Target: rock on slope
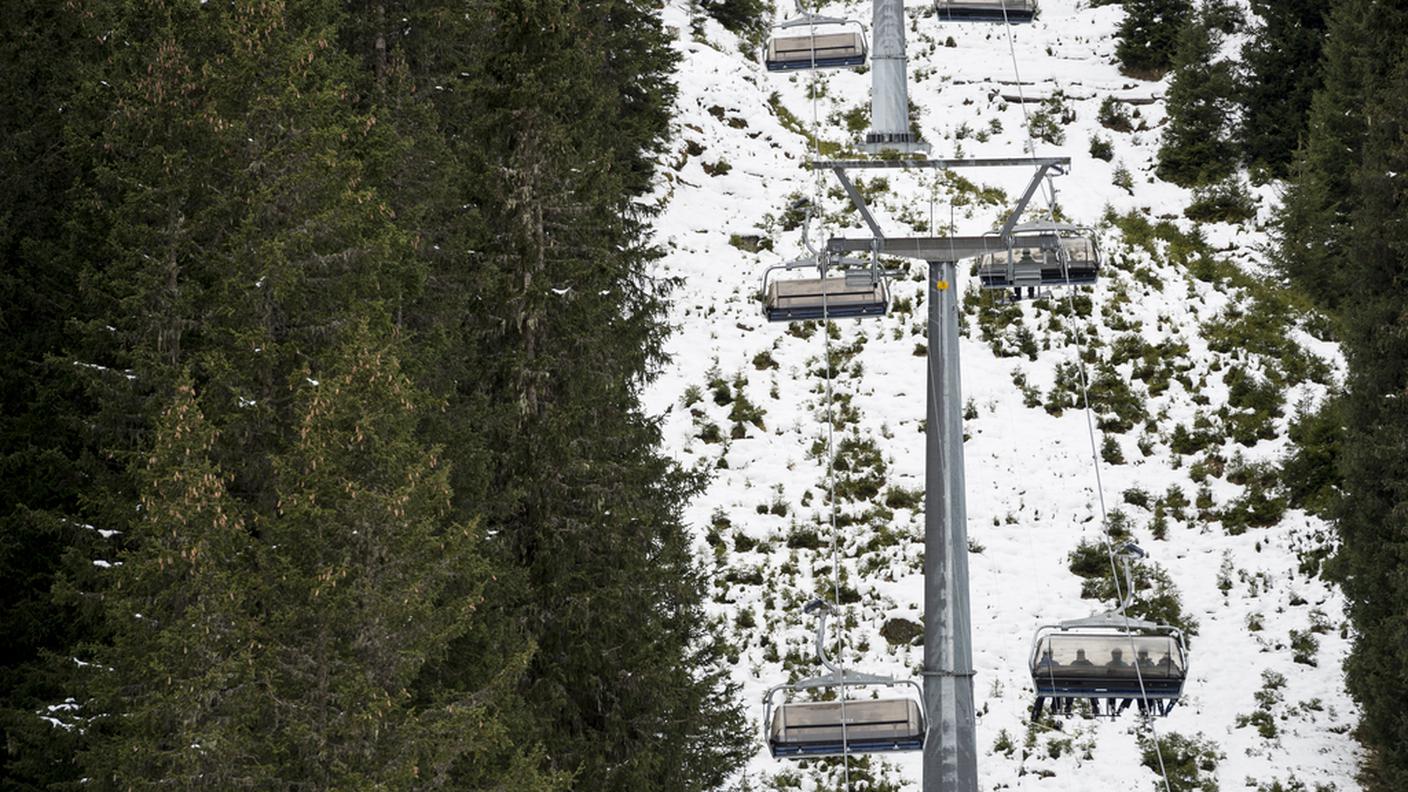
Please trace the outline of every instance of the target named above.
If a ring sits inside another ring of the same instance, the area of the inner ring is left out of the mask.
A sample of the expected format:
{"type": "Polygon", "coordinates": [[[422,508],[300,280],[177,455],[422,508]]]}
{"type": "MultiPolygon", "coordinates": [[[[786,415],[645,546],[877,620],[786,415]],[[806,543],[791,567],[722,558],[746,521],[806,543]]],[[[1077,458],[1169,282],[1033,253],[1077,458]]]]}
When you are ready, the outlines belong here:
{"type": "MultiPolygon", "coordinates": [[[[1108,509],[1145,549],[1197,627],[1185,702],[1155,727],[1160,735],[1201,736],[1221,759],[1199,775],[1225,789],[1354,789],[1356,712],[1343,687],[1339,665],[1347,649],[1341,595],[1314,574],[1327,531],[1320,520],[1285,507],[1267,463],[1285,453],[1287,427],[1304,404],[1322,398],[1341,365],[1334,345],[1317,340],[1293,300],[1259,280],[1267,237],[1261,224],[1196,226],[1181,215],[1191,195],[1152,176],[1162,104],[1124,104],[1133,132],[1107,129],[1098,118],[1105,98],[1158,99],[1167,85],[1123,78],[1111,61],[1120,7],[1044,0],[1038,21],[1011,30],[1023,83],[1018,87],[1002,25],[941,22],[927,6],[908,8],[911,105],[935,156],[1012,156],[1028,146],[1026,110],[1050,121],[1035,151],[1074,158],[1072,173],[1057,180],[1059,210],[1070,220],[1097,226],[1108,277],[1071,305],[1063,298],[1007,307],[982,298],[968,276],[962,360],[980,772],[984,789],[1151,789],[1157,777],[1140,756],[1149,731],[1132,715],[1118,721],[1071,719],[1054,728],[1031,728],[1027,654],[1035,627],[1093,611],[1067,556],[1101,535],[1100,507],[1086,419],[1073,400],[1072,366],[1083,349],[1097,377],[1102,456],[1101,472],[1108,509]],[[1091,137],[1111,141],[1111,161],[1091,157],[1091,137]]],[[[661,172],[658,241],[667,251],[657,275],[676,279],[672,363],[647,393],[647,406],[662,417],[666,443],[685,464],[712,469],[711,484],[689,512],[712,573],[712,612],[727,624],[736,648],[735,674],[756,724],[765,687],[811,671],[810,627],[799,606],[816,594],[831,597],[832,533],[826,492],[824,335],[816,326],[767,324],[756,301],[763,269],[800,253],[794,196],[820,196],[829,234],[862,232],[837,187],[803,170],[813,127],[829,154],[849,146],[868,123],[868,73],[827,72],[809,100],[810,76],[770,76],[738,39],[679,0],[661,11],[682,55],[676,150],[661,172]]],[[[919,268],[894,284],[895,310],[882,320],[838,322],[832,332],[839,530],[848,665],[882,673],[915,674],[922,656],[903,628],[921,619],[924,310],[919,268]]],[[[961,234],[987,231],[1030,174],[1022,168],[941,177],[923,171],[862,178],[889,234],[909,234],[952,223],[961,234]]],[[[839,763],[773,763],[760,747],[743,780],[750,788],[837,788],[839,763]]],[[[856,788],[918,788],[918,758],[851,762],[856,788]]],[[[868,20],[869,3],[833,3],[825,11],[868,20]]],[[[1259,195],[1262,224],[1275,194],[1259,195]]]]}

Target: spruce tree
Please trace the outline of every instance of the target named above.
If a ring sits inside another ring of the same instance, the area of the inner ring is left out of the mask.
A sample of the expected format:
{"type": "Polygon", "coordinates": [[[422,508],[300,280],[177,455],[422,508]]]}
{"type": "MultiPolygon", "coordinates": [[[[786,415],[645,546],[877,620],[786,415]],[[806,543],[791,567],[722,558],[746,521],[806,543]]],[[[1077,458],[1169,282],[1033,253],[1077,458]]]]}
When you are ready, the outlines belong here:
{"type": "MultiPolygon", "coordinates": [[[[232,5],[140,1],[90,7],[80,39],[92,47],[65,121],[67,202],[45,261],[68,261],[79,288],[48,329],[55,368],[76,379],[25,391],[25,398],[56,394],[81,432],[59,453],[83,460],[81,510],[55,506],[44,526],[96,525],[119,538],[132,567],[94,567],[94,549],[74,547],[70,603],[102,601],[112,639],[44,666],[59,671],[76,655],[115,667],[114,682],[155,667],[165,676],[137,681],[152,693],[136,705],[90,674],[83,716],[98,719],[80,768],[101,787],[207,777],[239,785],[555,788],[572,772],[579,788],[715,787],[747,758],[749,738],[723,664],[724,646],[700,609],[705,589],[678,514],[699,483],[660,454],[658,429],[638,408],[639,389],[661,363],[665,287],[647,276],[658,252],[644,243],[650,212],[640,206],[671,119],[673,54],[654,7],[644,2],[493,4],[468,10],[455,3],[250,2],[232,5]],[[229,571],[241,579],[228,602],[210,594],[232,583],[198,562],[163,567],[162,555],[239,539],[247,542],[229,571]],[[166,459],[188,458],[204,489],[186,492],[166,459]],[[219,635],[192,658],[177,655],[202,624],[219,635]],[[192,617],[138,626],[130,616],[140,607],[192,617]],[[212,502],[237,530],[216,531],[212,502]],[[187,714],[173,714],[183,694],[199,699],[187,714]],[[490,542],[453,532],[481,524],[490,542]],[[193,530],[177,538],[168,527],[184,518],[193,530]],[[153,513],[132,511],[145,496],[153,513]]],[[[48,767],[28,737],[14,766],[48,767]]],[[[36,782],[73,777],[63,768],[32,774],[36,782]]]]}
{"type": "Polygon", "coordinates": [[[1408,716],[1401,704],[1408,692],[1408,586],[1402,571],[1408,564],[1408,429],[1408,407],[1401,403],[1408,386],[1408,289],[1408,232],[1401,222],[1408,210],[1408,105],[1402,87],[1408,84],[1408,52],[1400,46],[1390,55],[1395,63],[1363,107],[1364,136],[1362,166],[1356,168],[1351,181],[1358,195],[1347,242],[1345,309],[1341,317],[1348,372],[1344,404],[1345,434],[1341,463],[1344,489],[1337,516],[1341,545],[1331,567],[1347,596],[1356,641],[1345,667],[1347,686],[1364,711],[1357,731],[1369,751],[1365,775],[1367,788],[1376,792],[1408,788],[1408,716]]]}
{"type": "Polygon", "coordinates": [[[18,0],[6,6],[0,31],[7,43],[0,57],[0,147],[0,471],[0,621],[7,629],[0,651],[0,741],[8,748],[0,757],[0,775],[8,788],[27,790],[78,779],[75,755],[83,735],[37,716],[40,712],[73,726],[79,713],[67,699],[74,695],[76,665],[53,662],[54,657],[72,658],[78,645],[101,634],[101,612],[87,600],[64,597],[59,584],[66,573],[93,577],[92,557],[110,557],[109,527],[83,513],[84,486],[103,479],[103,468],[86,431],[85,412],[90,406],[73,365],[62,355],[74,338],[73,318],[83,313],[74,285],[82,265],[65,243],[65,225],[74,183],[84,178],[85,163],[69,132],[80,111],[73,100],[98,54],[81,15],[58,3],[18,0]]]}
{"type": "MultiPolygon", "coordinates": [[[[544,761],[509,723],[521,709],[517,686],[532,646],[501,609],[475,606],[493,569],[464,553],[474,537],[446,514],[446,470],[419,434],[436,427],[392,357],[380,357],[372,391],[359,390],[336,376],[367,350],[387,349],[388,326],[423,294],[426,259],[416,255],[415,227],[401,228],[367,176],[400,156],[393,135],[376,135],[376,115],[348,101],[358,62],[337,46],[342,4],[255,2],[234,7],[148,2],[125,6],[116,48],[103,73],[121,111],[104,118],[97,167],[74,227],[101,245],[84,276],[92,301],[82,353],[103,396],[102,441],[129,481],[143,480],[153,414],[186,369],[200,390],[202,413],[218,433],[210,452],[257,543],[258,575],[247,581],[258,627],[255,695],[239,709],[241,754],[211,771],[281,787],[478,785],[533,789],[556,783],[538,768],[544,761]],[[346,449],[306,445],[347,430],[353,415],[381,433],[367,442],[390,460],[378,466],[346,449]],[[322,404],[315,421],[305,394],[320,378],[339,384],[350,408],[322,404]],[[309,578],[335,567],[348,588],[334,592],[309,578]],[[309,647],[301,626],[325,641],[309,647]],[[327,565],[309,572],[310,559],[327,565]]],[[[85,762],[93,772],[137,787],[165,773],[162,751],[186,736],[153,716],[151,729],[99,735],[85,762]],[[116,763],[113,753],[133,744],[149,759],[141,766],[116,763]]],[[[122,482],[92,495],[113,514],[136,559],[152,551],[142,531],[132,530],[122,482]]],[[[113,664],[140,668],[144,658],[122,642],[96,652],[113,664]]],[[[105,717],[126,716],[121,699],[97,694],[105,717]]],[[[153,642],[155,651],[180,644],[180,632],[153,642]]],[[[460,412],[458,433],[475,425],[476,413],[460,412]]],[[[430,367],[436,348],[417,360],[420,371],[430,367]]],[[[175,585],[170,596],[191,596],[175,585]]],[[[214,748],[201,761],[219,760],[214,748]]]]}
{"type": "Polygon", "coordinates": [[[1408,32],[1408,12],[1374,0],[1347,0],[1335,7],[1330,19],[1322,65],[1323,85],[1312,100],[1305,141],[1297,154],[1283,204],[1277,218],[1276,264],[1284,276],[1334,316],[1338,314],[1350,284],[1350,269],[1344,265],[1351,227],[1349,220],[1360,199],[1352,180],[1361,158],[1366,132],[1365,112],[1370,97],[1384,79],[1394,42],[1408,32]]]}
{"type": "Polygon", "coordinates": [[[487,389],[495,418],[485,423],[495,473],[487,506],[498,549],[522,574],[504,582],[499,601],[515,603],[538,645],[525,690],[541,743],[552,746],[552,766],[574,773],[584,789],[709,788],[744,760],[748,736],[719,665],[718,639],[699,611],[703,590],[678,513],[695,486],[659,454],[659,431],[639,410],[638,390],[660,364],[664,292],[644,273],[659,252],[643,244],[647,216],[632,199],[650,187],[653,161],[668,126],[672,56],[656,15],[643,3],[603,2],[502,11],[497,27],[478,26],[459,39],[461,46],[482,55],[460,80],[461,93],[437,99],[442,119],[469,124],[456,141],[474,211],[493,233],[476,245],[473,261],[482,273],[472,326],[481,334],[471,347],[499,350],[463,381],[487,389]]]}
{"type": "Polygon", "coordinates": [[[156,428],[155,445],[141,470],[140,518],[128,538],[132,550],[123,554],[104,597],[114,635],[111,645],[99,650],[100,669],[91,672],[92,714],[108,714],[89,721],[98,736],[83,765],[101,787],[148,790],[168,785],[230,788],[270,785],[252,748],[261,723],[261,692],[255,687],[259,645],[266,641],[256,620],[256,603],[261,599],[256,548],[222,471],[210,460],[216,434],[202,413],[189,381],[181,383],[156,428]]]}
{"type": "Polygon", "coordinates": [[[269,718],[280,727],[264,735],[258,754],[274,762],[279,787],[346,788],[440,788],[455,785],[457,772],[473,771],[482,778],[507,765],[519,789],[548,789],[552,779],[538,776],[525,752],[505,741],[495,714],[528,656],[526,652],[483,677],[473,689],[417,685],[425,670],[444,660],[453,645],[477,628],[484,584],[493,574],[478,551],[478,528],[449,522],[449,477],[439,448],[422,446],[415,434],[423,401],[399,366],[387,321],[374,319],[354,327],[326,369],[305,375],[296,398],[301,416],[294,445],[275,461],[277,509],[256,526],[264,542],[265,642],[258,682],[269,718]]]}
{"type": "Polygon", "coordinates": [[[1338,499],[1332,508],[1341,544],[1327,569],[1345,590],[1356,641],[1345,669],[1348,689],[1364,709],[1359,733],[1369,753],[1363,779],[1371,790],[1400,789],[1408,782],[1408,753],[1404,749],[1408,723],[1398,703],[1408,689],[1404,612],[1408,591],[1401,583],[1404,485],[1408,420],[1398,397],[1408,385],[1408,350],[1403,343],[1404,290],[1399,286],[1408,274],[1408,242],[1397,220],[1404,215],[1402,175],[1408,167],[1408,148],[1403,143],[1408,117],[1402,87],[1408,79],[1408,55],[1400,45],[1408,28],[1408,11],[1373,0],[1346,0],[1331,12],[1323,59],[1323,85],[1311,103],[1307,133],[1297,157],[1279,221],[1277,262],[1284,274],[1336,322],[1348,365],[1345,393],[1331,408],[1338,417],[1334,448],[1316,451],[1337,462],[1338,499]]]}
{"type": "Polygon", "coordinates": [[[1228,120],[1234,89],[1231,65],[1218,57],[1220,37],[1201,20],[1193,20],[1185,25],[1179,36],[1177,54],[1167,102],[1168,123],[1164,129],[1158,156],[1157,174],[1160,178],[1187,187],[1207,185],[1225,178],[1236,171],[1237,153],[1231,137],[1228,120]]]}
{"type": "Polygon", "coordinates": [[[1239,89],[1242,112],[1240,138],[1243,156],[1250,165],[1266,169],[1270,176],[1284,178],[1305,133],[1312,99],[1321,82],[1321,53],[1332,3],[1328,0],[1252,0],[1251,8],[1261,23],[1242,47],[1242,70],[1239,89]]]}
{"type": "Polygon", "coordinates": [[[1180,30],[1193,14],[1192,0],[1127,0],[1123,3],[1125,16],[1118,30],[1118,41],[1115,54],[1123,72],[1128,75],[1142,79],[1159,79],[1172,67],[1180,30]]]}

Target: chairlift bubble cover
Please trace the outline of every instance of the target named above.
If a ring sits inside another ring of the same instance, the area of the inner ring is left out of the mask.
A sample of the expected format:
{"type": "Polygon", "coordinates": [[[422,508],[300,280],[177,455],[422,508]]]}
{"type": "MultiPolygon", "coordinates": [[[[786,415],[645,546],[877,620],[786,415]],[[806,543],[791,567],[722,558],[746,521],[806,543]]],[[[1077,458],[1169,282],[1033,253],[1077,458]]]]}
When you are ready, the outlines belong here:
{"type": "Polygon", "coordinates": [[[1178,640],[1172,636],[1130,636],[1111,634],[1058,633],[1040,637],[1033,653],[1031,674],[1038,693],[1047,695],[1140,697],[1145,698],[1179,696],[1186,673],[1186,658],[1178,640]]]}
{"type": "Polygon", "coordinates": [[[1065,260],[1056,250],[1024,245],[1022,229],[1014,229],[1015,234],[1010,259],[1006,252],[990,254],[979,259],[978,275],[982,288],[995,289],[1095,284],[1098,280],[1099,258],[1093,242],[1085,236],[1064,236],[1060,241],[1065,260]]]}
{"type": "Polygon", "coordinates": [[[938,14],[941,19],[952,19],[968,21],[1015,22],[1031,21],[1035,14],[1036,4],[1034,0],[938,0],[937,7],[938,14]]]}

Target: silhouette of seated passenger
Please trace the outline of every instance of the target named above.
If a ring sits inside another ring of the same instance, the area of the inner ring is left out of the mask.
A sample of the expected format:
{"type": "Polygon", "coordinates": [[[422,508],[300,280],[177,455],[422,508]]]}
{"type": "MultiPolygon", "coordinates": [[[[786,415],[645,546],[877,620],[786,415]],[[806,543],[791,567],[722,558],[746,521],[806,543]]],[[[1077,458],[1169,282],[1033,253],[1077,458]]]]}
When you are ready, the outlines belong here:
{"type": "Polygon", "coordinates": [[[1044,651],[1036,666],[1036,670],[1039,672],[1052,671],[1061,664],[1055,662],[1053,657],[1051,648],[1047,647],[1044,651]]]}
{"type": "Polygon", "coordinates": [[[1158,670],[1167,675],[1173,675],[1179,670],[1172,659],[1169,653],[1165,652],[1156,664],[1158,670]]]}
{"type": "Polygon", "coordinates": [[[1073,667],[1092,667],[1095,665],[1086,657],[1086,653],[1084,649],[1077,649],[1075,659],[1069,664],[1073,667]]]}
{"type": "Polygon", "coordinates": [[[1116,648],[1111,650],[1111,660],[1105,664],[1105,668],[1112,672],[1117,672],[1122,673],[1130,669],[1130,665],[1123,660],[1123,654],[1121,649],[1116,648]]]}
{"type": "Polygon", "coordinates": [[[1148,650],[1141,648],[1137,652],[1136,664],[1141,672],[1148,672],[1158,670],[1157,664],[1150,658],[1148,650]]]}

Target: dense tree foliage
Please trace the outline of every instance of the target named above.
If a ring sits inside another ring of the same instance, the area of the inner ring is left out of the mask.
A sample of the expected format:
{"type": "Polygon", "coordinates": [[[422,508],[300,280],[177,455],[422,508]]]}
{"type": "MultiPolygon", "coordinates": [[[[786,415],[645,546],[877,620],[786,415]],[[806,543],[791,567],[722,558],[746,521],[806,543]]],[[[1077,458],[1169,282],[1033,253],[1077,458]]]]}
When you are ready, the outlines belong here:
{"type": "Polygon", "coordinates": [[[1241,50],[1243,66],[1239,89],[1243,111],[1240,134],[1243,158],[1250,164],[1267,169],[1272,176],[1284,178],[1305,132],[1312,98],[1321,81],[1320,58],[1328,15],[1332,4],[1329,0],[1252,0],[1251,8],[1259,22],[1241,50]]]}
{"type": "Polygon", "coordinates": [[[647,212],[639,206],[668,127],[674,58],[651,5],[633,0],[483,4],[246,0],[225,4],[132,0],[113,4],[75,1],[8,15],[4,99],[34,113],[7,115],[0,227],[4,486],[0,557],[7,624],[17,625],[3,656],[5,775],[17,789],[89,780],[89,789],[208,785],[214,788],[705,789],[719,785],[743,760],[749,741],[721,662],[724,648],[701,609],[703,587],[679,512],[700,482],[659,454],[658,428],[638,407],[639,390],[660,364],[666,284],[648,278],[647,212]]]}
{"type": "Polygon", "coordinates": [[[1124,73],[1143,79],[1159,79],[1173,66],[1179,34],[1183,26],[1193,15],[1193,0],[1126,0],[1123,4],[1125,16],[1119,28],[1116,57],[1124,73]]]}
{"type": "Polygon", "coordinates": [[[1294,485],[1336,519],[1340,548],[1328,568],[1346,592],[1356,640],[1345,670],[1348,687],[1364,710],[1359,735],[1369,751],[1364,780],[1371,790],[1397,790],[1408,786],[1408,717],[1399,704],[1408,690],[1408,592],[1403,576],[1408,520],[1402,505],[1408,501],[1408,410],[1401,399],[1408,387],[1408,242],[1400,221],[1408,210],[1408,100],[1408,52],[1402,44],[1408,31],[1408,11],[1376,0],[1344,0],[1332,12],[1323,48],[1323,85],[1311,101],[1306,134],[1295,161],[1279,223],[1278,263],[1285,278],[1311,296],[1335,322],[1349,364],[1344,393],[1320,416],[1302,419],[1299,453],[1289,467],[1294,485]],[[1336,465],[1333,476],[1307,475],[1316,459],[1336,465]],[[1330,483],[1339,497],[1326,506],[1324,494],[1330,483]]]}
{"type": "Polygon", "coordinates": [[[1401,789],[1408,785],[1408,716],[1398,704],[1408,689],[1408,583],[1403,574],[1408,558],[1408,407],[1401,403],[1408,386],[1408,246],[1402,218],[1408,215],[1408,106],[1402,86],[1408,85],[1408,55],[1400,47],[1388,79],[1371,94],[1364,111],[1366,133],[1362,164],[1352,176],[1359,201],[1350,219],[1351,227],[1341,317],[1349,373],[1346,384],[1344,449],[1341,465],[1345,490],[1338,517],[1342,547],[1332,567],[1350,600],[1350,615],[1358,636],[1345,670],[1349,689],[1365,710],[1359,731],[1372,752],[1368,775],[1373,789],[1401,789]]]}
{"type": "Polygon", "coordinates": [[[1337,6],[1331,18],[1322,64],[1323,86],[1314,96],[1309,114],[1307,138],[1297,154],[1279,222],[1281,238],[1279,263],[1287,276],[1332,312],[1339,309],[1354,276],[1352,267],[1342,266],[1353,227],[1349,221],[1361,198],[1352,181],[1361,165],[1367,129],[1366,108],[1387,77],[1388,65],[1405,26],[1403,13],[1376,2],[1354,0],[1337,6]]]}
{"type": "Polygon", "coordinates": [[[1169,120],[1163,131],[1156,172],[1160,178],[1187,187],[1207,185],[1230,176],[1237,169],[1238,157],[1229,119],[1232,109],[1234,86],[1231,63],[1219,57],[1220,36],[1203,21],[1196,18],[1185,24],[1180,34],[1167,104],[1169,120]]]}

